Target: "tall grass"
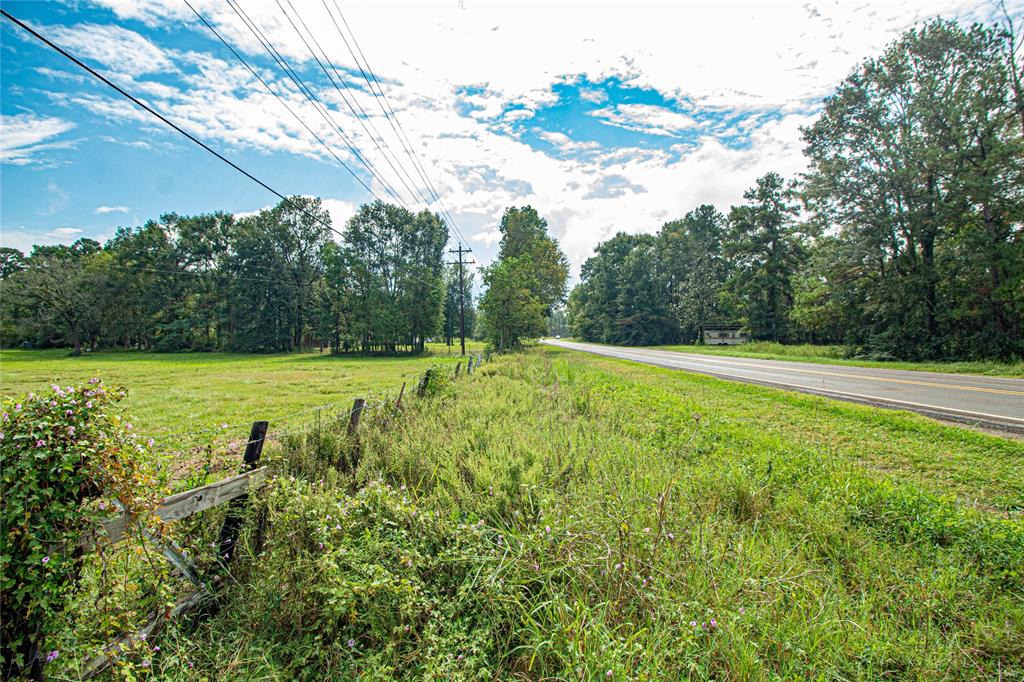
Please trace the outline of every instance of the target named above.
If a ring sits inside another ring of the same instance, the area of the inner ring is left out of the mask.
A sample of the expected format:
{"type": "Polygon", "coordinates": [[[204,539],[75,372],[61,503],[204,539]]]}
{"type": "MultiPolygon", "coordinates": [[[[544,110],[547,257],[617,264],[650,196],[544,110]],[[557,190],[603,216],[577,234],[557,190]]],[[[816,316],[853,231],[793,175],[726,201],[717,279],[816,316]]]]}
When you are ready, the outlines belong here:
{"type": "Polygon", "coordinates": [[[208,619],[170,631],[151,670],[166,679],[823,679],[1020,679],[1024,674],[1024,486],[1019,475],[1021,444],[935,424],[920,418],[541,348],[528,354],[502,357],[457,382],[434,387],[430,397],[370,413],[356,442],[330,430],[296,436],[271,446],[265,457],[277,473],[253,511],[267,513],[267,539],[259,556],[247,540],[220,610],[208,619]]]}

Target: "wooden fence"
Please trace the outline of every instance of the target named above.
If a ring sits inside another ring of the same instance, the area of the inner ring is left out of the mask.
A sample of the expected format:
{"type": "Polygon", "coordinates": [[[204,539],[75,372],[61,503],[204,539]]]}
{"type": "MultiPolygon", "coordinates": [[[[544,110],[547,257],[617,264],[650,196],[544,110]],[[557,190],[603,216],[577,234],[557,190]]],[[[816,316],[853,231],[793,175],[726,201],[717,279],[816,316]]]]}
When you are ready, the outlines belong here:
{"type": "MultiPolygon", "coordinates": [[[[163,522],[177,521],[223,504],[229,505],[219,533],[218,555],[224,567],[230,563],[243,525],[250,492],[257,491],[268,475],[268,467],[259,465],[269,426],[269,421],[255,421],[252,426],[243,456],[242,472],[219,481],[166,497],[159,502],[155,513],[163,522]]],[[[123,636],[107,645],[102,654],[86,662],[83,671],[83,678],[92,677],[107,668],[118,654],[132,641],[145,640],[156,634],[164,623],[196,609],[215,598],[221,579],[219,575],[204,578],[192,560],[173,542],[156,536],[145,528],[140,527],[143,537],[159,549],[161,553],[195,588],[163,613],[153,614],[137,632],[123,636]]],[[[125,511],[102,522],[100,531],[112,545],[125,539],[127,529],[139,522],[125,511]]],[[[356,398],[349,413],[346,428],[346,434],[355,439],[367,401],[362,398],[356,398]]],[[[436,369],[426,369],[417,382],[417,396],[425,396],[436,369]]],[[[466,373],[470,374],[484,362],[480,354],[468,357],[466,373]]],[[[262,546],[265,519],[260,518],[257,523],[255,542],[257,546],[262,546]]],[[[92,549],[98,540],[96,536],[83,538],[82,544],[85,549],[92,549]]],[[[401,407],[406,386],[404,382],[394,405],[401,407]]],[[[459,377],[462,361],[456,365],[454,376],[459,377]]]]}

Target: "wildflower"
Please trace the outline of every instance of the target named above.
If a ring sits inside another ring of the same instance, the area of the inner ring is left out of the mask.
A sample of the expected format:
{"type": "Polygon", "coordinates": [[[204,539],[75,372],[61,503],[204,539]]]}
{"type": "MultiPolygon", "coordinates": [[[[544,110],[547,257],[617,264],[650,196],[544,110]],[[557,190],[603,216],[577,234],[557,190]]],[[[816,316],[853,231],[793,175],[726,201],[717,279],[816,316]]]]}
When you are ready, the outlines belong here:
{"type": "Polygon", "coordinates": [[[149,438],[147,442],[147,444],[149,447],[153,447],[154,443],[155,442],[153,438],[149,438]]]}
{"type": "Polygon", "coordinates": [[[710,628],[712,629],[716,629],[717,627],[717,622],[715,618],[710,619],[710,628]]]}
{"type": "Polygon", "coordinates": [[[95,391],[89,390],[90,391],[86,391],[85,395],[88,397],[92,397],[96,395],[95,391]]]}
{"type": "Polygon", "coordinates": [[[0,440],[1,442],[4,438],[4,434],[1,432],[0,433],[0,440]]]}
{"type": "Polygon", "coordinates": [[[85,405],[86,408],[90,408],[90,410],[93,406],[93,405],[92,401],[87,401],[85,405]]]}
{"type": "Polygon", "coordinates": [[[158,646],[154,646],[152,650],[154,652],[158,652],[160,651],[160,647],[157,645],[158,646]]]}
{"type": "Polygon", "coordinates": [[[611,677],[613,676],[613,672],[612,669],[608,669],[606,672],[606,677],[610,678],[611,677]]]}
{"type": "Polygon", "coordinates": [[[108,507],[106,501],[102,500],[101,500],[98,505],[98,506],[100,510],[104,510],[108,507]]]}
{"type": "Polygon", "coordinates": [[[67,415],[65,416],[70,416],[73,414],[73,410],[69,409],[67,409],[65,414],[67,415]]]}
{"type": "Polygon", "coordinates": [[[740,607],[739,609],[739,613],[740,615],[744,615],[745,613],[745,609],[744,607],[740,607]]]}
{"type": "Polygon", "coordinates": [[[322,543],[318,543],[320,551],[324,549],[324,543],[320,542],[322,543]]]}
{"type": "Polygon", "coordinates": [[[226,429],[228,428],[228,424],[226,423],[221,423],[220,426],[221,429],[226,429]]]}
{"type": "Polygon", "coordinates": [[[40,448],[45,446],[45,441],[41,439],[40,439],[36,441],[36,448],[40,448]]]}
{"type": "Polygon", "coordinates": [[[41,563],[45,565],[46,564],[50,561],[50,557],[48,556],[44,556],[41,561],[41,563]]]}
{"type": "Polygon", "coordinates": [[[551,534],[551,530],[550,526],[546,526],[545,528],[545,532],[548,534],[551,534]]]}
{"type": "Polygon", "coordinates": [[[644,529],[643,527],[643,533],[648,534],[652,531],[651,530],[649,527],[645,527],[644,529]]]}
{"type": "Polygon", "coordinates": [[[16,403],[15,406],[15,411],[21,411],[22,407],[21,403],[16,403]]]}
{"type": "Polygon", "coordinates": [[[355,640],[350,638],[347,642],[348,647],[353,649],[356,643],[355,640]]]}
{"type": "Polygon", "coordinates": [[[74,435],[75,433],[75,427],[70,425],[67,429],[68,435],[74,435]]]}
{"type": "Polygon", "coordinates": [[[615,568],[616,571],[621,570],[622,570],[623,566],[622,563],[616,563],[614,568],[615,568]]]}
{"type": "Polygon", "coordinates": [[[141,667],[146,668],[150,667],[150,661],[151,660],[147,659],[143,661],[142,660],[141,667]]]}
{"type": "Polygon", "coordinates": [[[695,620],[691,620],[689,624],[691,628],[696,628],[698,624],[697,623],[695,620]]]}
{"type": "Polygon", "coordinates": [[[94,377],[89,379],[88,383],[91,384],[97,384],[101,381],[98,377],[94,377]]]}
{"type": "Polygon", "coordinates": [[[126,430],[130,431],[133,429],[133,425],[131,423],[127,423],[125,426],[126,430]]]}
{"type": "Polygon", "coordinates": [[[146,633],[142,633],[140,636],[140,638],[142,641],[146,641],[147,637],[147,635],[146,633]]]}
{"type": "Polygon", "coordinates": [[[57,402],[53,400],[51,400],[49,404],[51,407],[55,407],[57,406],[57,402]]]}
{"type": "Polygon", "coordinates": [[[642,581],[642,587],[646,587],[648,583],[648,579],[646,578],[645,577],[642,581]]]}
{"type": "Polygon", "coordinates": [[[53,650],[47,654],[46,659],[46,663],[50,663],[56,659],[59,655],[59,651],[53,650]]]}
{"type": "Polygon", "coordinates": [[[8,413],[6,412],[5,411],[2,415],[2,419],[5,421],[9,421],[10,418],[8,413]]]}
{"type": "Polygon", "coordinates": [[[457,657],[457,660],[461,661],[463,658],[463,654],[459,654],[457,657]]]}

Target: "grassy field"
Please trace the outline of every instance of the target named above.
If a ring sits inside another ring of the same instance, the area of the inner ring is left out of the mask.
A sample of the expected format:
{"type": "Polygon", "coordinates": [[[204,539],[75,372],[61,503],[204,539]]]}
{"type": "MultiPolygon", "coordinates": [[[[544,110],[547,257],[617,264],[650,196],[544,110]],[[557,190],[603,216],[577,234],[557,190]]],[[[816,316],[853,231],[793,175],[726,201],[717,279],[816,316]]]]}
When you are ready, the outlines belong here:
{"type": "MultiPolygon", "coordinates": [[[[305,679],[842,680],[1004,680],[1024,678],[1024,445],[905,414],[541,347],[525,354],[498,357],[471,376],[442,381],[427,398],[408,401],[404,412],[371,412],[357,445],[336,432],[286,436],[270,445],[264,458],[277,474],[260,499],[268,519],[267,541],[260,556],[246,540],[220,609],[208,619],[169,628],[143,673],[171,680],[305,679]]],[[[197,556],[211,539],[210,530],[188,540],[197,556]]],[[[191,528],[217,529],[215,519],[205,518],[191,528]]]]}
{"type": "Polygon", "coordinates": [[[847,350],[844,346],[800,344],[788,345],[771,342],[758,341],[735,346],[666,345],[654,347],[666,350],[712,355],[719,355],[842,365],[936,372],[973,374],[1012,377],[1024,377],[1024,361],[1008,362],[984,361],[934,362],[871,361],[847,357],[847,350]]]}
{"type": "MultiPolygon", "coordinates": [[[[348,410],[354,397],[368,397],[380,392],[397,393],[403,382],[413,381],[427,367],[437,362],[456,363],[458,358],[449,356],[446,345],[432,344],[428,355],[422,357],[378,358],[310,353],[267,355],[213,353],[162,354],[134,352],[101,352],[71,358],[65,350],[28,351],[10,350],[0,351],[0,397],[15,397],[54,383],[67,386],[97,375],[107,383],[126,386],[130,393],[123,406],[139,432],[154,436],[162,445],[173,446],[175,441],[163,435],[186,432],[188,438],[221,431],[221,424],[229,425],[223,432],[234,437],[246,437],[250,423],[257,419],[273,419],[324,404],[336,404],[339,410],[348,410]]],[[[275,429],[288,426],[287,417],[276,420],[275,429]]],[[[469,344],[471,351],[482,352],[482,343],[469,344]]]]}

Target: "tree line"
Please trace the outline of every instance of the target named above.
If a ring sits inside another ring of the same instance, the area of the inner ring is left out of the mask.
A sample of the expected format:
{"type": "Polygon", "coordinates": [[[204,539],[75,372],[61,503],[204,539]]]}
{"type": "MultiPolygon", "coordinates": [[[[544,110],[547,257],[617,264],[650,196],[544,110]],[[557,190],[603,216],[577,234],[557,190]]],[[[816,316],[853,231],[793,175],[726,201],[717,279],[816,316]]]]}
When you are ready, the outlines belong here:
{"type": "Polygon", "coordinates": [[[790,182],[773,172],[762,176],[725,215],[707,204],[663,225],[656,234],[618,234],[600,245],[582,268],[581,281],[569,297],[568,315],[572,333],[587,340],[636,345],[697,341],[702,325],[740,322],[753,339],[844,344],[867,356],[912,359],[1024,357],[1024,94],[1021,59],[1012,27],[962,26],[938,19],[922,28],[908,31],[879,57],[863,62],[824,103],[822,116],[803,131],[809,172],[790,182]]]}
{"type": "MultiPolygon", "coordinates": [[[[35,246],[28,256],[8,247],[0,251],[0,339],[4,346],[71,346],[77,354],[84,348],[118,348],[169,351],[223,350],[249,352],[279,352],[326,346],[337,352],[397,353],[422,351],[426,340],[442,333],[449,340],[458,333],[457,307],[453,315],[451,299],[458,296],[458,281],[443,259],[449,231],[437,215],[425,211],[418,213],[378,201],[361,207],[336,238],[330,218],[319,199],[293,196],[273,207],[244,218],[221,212],[194,216],[167,214],[138,227],[122,228],[105,245],[83,238],[69,246],[35,246]]],[[[469,296],[466,315],[471,325],[475,313],[469,296]]],[[[465,294],[472,291],[472,276],[465,278],[465,294]]]]}

